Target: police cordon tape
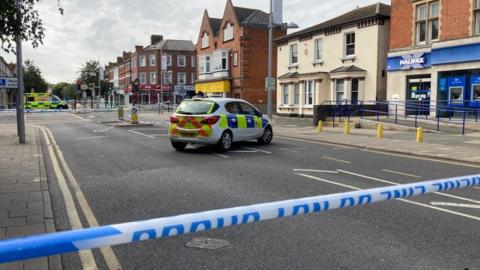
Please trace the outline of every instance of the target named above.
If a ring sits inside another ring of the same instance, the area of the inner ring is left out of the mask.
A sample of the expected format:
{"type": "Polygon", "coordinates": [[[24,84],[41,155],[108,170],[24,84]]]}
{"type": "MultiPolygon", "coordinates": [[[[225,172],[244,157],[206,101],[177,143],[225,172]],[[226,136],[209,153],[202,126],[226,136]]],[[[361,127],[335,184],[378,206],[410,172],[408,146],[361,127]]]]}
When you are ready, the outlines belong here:
{"type": "Polygon", "coordinates": [[[369,204],[377,202],[426,194],[433,192],[438,192],[480,185],[480,174],[474,175],[392,186],[349,192],[273,202],[187,214],[169,217],[76,230],[39,235],[0,241],[0,263],[9,262],[82,250],[135,242],[159,238],[163,238],[219,228],[244,224],[285,217],[369,204]]]}

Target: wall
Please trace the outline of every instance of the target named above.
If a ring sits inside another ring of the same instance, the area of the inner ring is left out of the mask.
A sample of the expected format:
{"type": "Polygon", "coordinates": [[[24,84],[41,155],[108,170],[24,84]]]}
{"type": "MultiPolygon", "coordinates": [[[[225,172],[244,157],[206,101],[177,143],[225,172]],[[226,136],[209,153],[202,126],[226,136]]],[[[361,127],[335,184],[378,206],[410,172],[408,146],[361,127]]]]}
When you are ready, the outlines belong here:
{"type": "Polygon", "coordinates": [[[414,12],[413,7],[412,0],[391,0],[391,33],[395,33],[390,36],[390,50],[393,50],[407,47],[411,47],[413,43],[413,19],[414,12]]]}

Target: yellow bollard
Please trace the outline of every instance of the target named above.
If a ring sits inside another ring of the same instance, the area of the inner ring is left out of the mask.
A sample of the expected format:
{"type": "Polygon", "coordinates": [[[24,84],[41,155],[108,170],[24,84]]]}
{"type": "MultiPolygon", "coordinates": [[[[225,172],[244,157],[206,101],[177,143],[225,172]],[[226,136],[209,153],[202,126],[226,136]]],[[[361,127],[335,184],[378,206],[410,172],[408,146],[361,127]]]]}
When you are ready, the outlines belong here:
{"type": "Polygon", "coordinates": [[[323,132],[323,125],[324,125],[322,120],[320,120],[319,122],[318,120],[317,132],[323,132]]]}
{"type": "Polygon", "coordinates": [[[423,129],[424,128],[421,127],[417,128],[416,140],[418,143],[422,143],[423,141],[423,129]]]}
{"type": "Polygon", "coordinates": [[[133,108],[132,106],[131,119],[131,124],[139,124],[138,119],[138,109],[134,106],[133,108]]]}
{"type": "Polygon", "coordinates": [[[379,138],[383,138],[383,125],[381,124],[380,123],[377,127],[377,137],[379,138]]]}
{"type": "Polygon", "coordinates": [[[345,122],[344,125],[344,133],[345,135],[349,135],[350,133],[350,124],[349,122],[345,122]]]}

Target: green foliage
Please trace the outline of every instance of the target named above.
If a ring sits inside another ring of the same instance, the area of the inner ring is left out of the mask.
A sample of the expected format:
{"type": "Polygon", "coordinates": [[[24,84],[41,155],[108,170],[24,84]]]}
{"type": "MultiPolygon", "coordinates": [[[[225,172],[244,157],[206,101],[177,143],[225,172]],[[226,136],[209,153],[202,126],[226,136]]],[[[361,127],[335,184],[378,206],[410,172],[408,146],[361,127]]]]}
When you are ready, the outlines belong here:
{"type": "Polygon", "coordinates": [[[76,85],[72,83],[65,82],[61,82],[52,86],[52,94],[59,96],[60,98],[70,100],[75,99],[76,91],[76,85]]]}
{"type": "Polygon", "coordinates": [[[34,65],[33,61],[29,60],[26,60],[24,66],[24,80],[25,92],[32,92],[32,89],[34,89],[34,92],[41,93],[47,92],[48,88],[48,84],[42,76],[40,69],[36,66],[34,65]]]}
{"type": "MultiPolygon", "coordinates": [[[[78,79],[82,80],[82,84],[87,84],[89,90],[95,88],[96,92],[98,96],[99,70],[99,62],[94,60],[90,60],[83,64],[79,71],[80,74],[78,79]]],[[[100,93],[101,97],[107,95],[110,89],[111,85],[108,81],[102,80],[100,83],[101,88],[100,93]]]]}
{"type": "MultiPolygon", "coordinates": [[[[16,51],[15,42],[16,37],[20,36],[23,41],[30,41],[33,47],[35,48],[42,44],[45,36],[45,29],[42,21],[40,18],[38,10],[35,9],[35,5],[41,0],[24,0],[20,1],[20,9],[17,11],[15,4],[15,0],[0,0],[0,36],[1,48],[8,53],[16,51]]],[[[59,13],[63,15],[63,9],[60,5],[60,0],[57,0],[59,13]]]]}

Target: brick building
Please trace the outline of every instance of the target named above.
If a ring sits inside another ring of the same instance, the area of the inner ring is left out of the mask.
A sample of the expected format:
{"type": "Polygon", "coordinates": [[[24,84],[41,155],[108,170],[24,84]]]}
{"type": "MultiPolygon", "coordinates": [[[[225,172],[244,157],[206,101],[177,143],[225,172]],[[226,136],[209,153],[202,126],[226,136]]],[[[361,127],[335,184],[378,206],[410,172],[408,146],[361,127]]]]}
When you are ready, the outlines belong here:
{"type": "MultiPolygon", "coordinates": [[[[238,7],[234,6],[231,0],[227,0],[222,18],[210,18],[206,9],[204,13],[196,47],[197,58],[199,64],[197,69],[198,79],[195,83],[195,90],[204,92],[209,95],[242,98],[262,108],[267,104],[267,93],[265,89],[265,79],[267,75],[268,55],[268,24],[269,18],[268,14],[260,10],[238,7]]],[[[274,33],[274,38],[287,34],[285,29],[275,28],[274,33]]],[[[276,53],[274,49],[273,56],[273,67],[276,67],[276,53]]],[[[277,75],[274,68],[273,76],[277,75]]]]}
{"type": "MultiPolygon", "coordinates": [[[[11,108],[13,108],[14,103],[16,103],[15,100],[15,93],[17,89],[8,88],[4,88],[0,87],[0,109],[11,108]]],[[[0,55],[0,77],[15,77],[16,75],[16,65],[7,63],[4,58],[0,55]]]]}
{"type": "Polygon", "coordinates": [[[435,106],[442,108],[463,107],[480,108],[480,0],[392,0],[392,16],[390,46],[387,65],[388,71],[388,88],[387,99],[406,102],[405,110],[407,114],[432,114],[428,108],[435,106]],[[425,108],[419,111],[417,104],[425,108]]]}

